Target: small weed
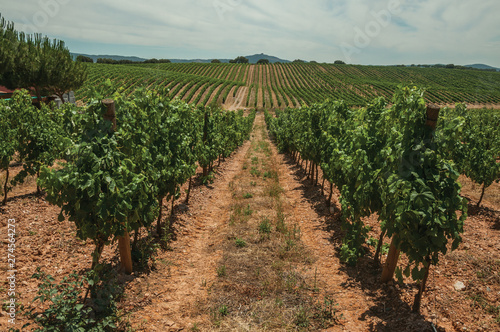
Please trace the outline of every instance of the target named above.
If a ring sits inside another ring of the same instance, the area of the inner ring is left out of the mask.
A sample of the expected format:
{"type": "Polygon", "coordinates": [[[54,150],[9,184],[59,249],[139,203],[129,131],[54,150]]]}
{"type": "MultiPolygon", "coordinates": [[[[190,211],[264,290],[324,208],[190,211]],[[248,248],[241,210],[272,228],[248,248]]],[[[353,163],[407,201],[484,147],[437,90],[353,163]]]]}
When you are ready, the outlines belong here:
{"type": "Polygon", "coordinates": [[[253,181],[252,182],[251,180],[250,185],[253,187],[257,186],[257,183],[253,181]]]}
{"type": "Polygon", "coordinates": [[[242,248],[246,246],[247,244],[244,240],[237,238],[236,237],[235,242],[236,246],[240,248],[242,248]]]}
{"type": "Polygon", "coordinates": [[[239,216],[241,216],[243,212],[242,209],[242,207],[238,205],[239,206],[235,206],[234,211],[234,215],[239,216]]]}
{"type": "Polygon", "coordinates": [[[198,324],[196,323],[195,322],[191,328],[191,331],[195,331],[193,332],[198,331],[199,331],[198,324]]]}
{"type": "Polygon", "coordinates": [[[270,145],[269,147],[269,142],[265,141],[259,141],[256,148],[255,147],[255,151],[263,151],[266,156],[270,156],[271,154],[270,145]]]}
{"type": "Polygon", "coordinates": [[[248,164],[245,162],[243,165],[243,170],[247,170],[248,168],[248,164]]]}
{"type": "Polygon", "coordinates": [[[286,245],[284,249],[286,251],[291,251],[296,244],[295,241],[289,238],[287,238],[285,242],[286,245]]]}
{"type": "Polygon", "coordinates": [[[270,234],[272,229],[271,228],[271,224],[269,220],[270,219],[265,218],[259,225],[259,233],[264,234],[270,234]]]}
{"type": "Polygon", "coordinates": [[[37,232],[30,230],[29,233],[30,236],[33,236],[37,234],[37,232]]]}
{"type": "Polygon", "coordinates": [[[247,216],[248,216],[252,215],[253,211],[250,206],[250,204],[248,204],[244,211],[244,215],[247,216]]]}
{"type": "Polygon", "coordinates": [[[261,172],[255,167],[252,167],[250,171],[250,173],[252,176],[259,177],[261,176],[261,172]]]}
{"type": "Polygon", "coordinates": [[[28,307],[21,307],[21,313],[36,324],[40,331],[87,331],[91,330],[100,331],[114,330],[119,319],[118,316],[117,299],[122,290],[114,283],[110,281],[111,276],[100,279],[94,271],[82,277],[74,272],[65,277],[57,284],[53,277],[41,271],[38,267],[36,273],[31,277],[42,281],[39,286],[38,295],[28,307]],[[91,296],[95,301],[96,307],[91,307],[83,301],[83,295],[89,287],[91,296]]]}
{"type": "Polygon", "coordinates": [[[278,175],[276,171],[267,171],[265,172],[264,173],[264,178],[274,179],[278,179],[278,175]]]}
{"type": "Polygon", "coordinates": [[[259,164],[258,163],[258,157],[252,157],[251,162],[253,165],[259,164]]]}
{"type": "Polygon", "coordinates": [[[285,217],[282,211],[280,209],[278,212],[276,228],[276,231],[280,233],[285,234],[288,232],[288,229],[285,223],[285,217]]]}
{"type": "Polygon", "coordinates": [[[217,276],[220,277],[225,277],[226,275],[226,267],[225,265],[221,265],[221,266],[217,268],[217,276]]]}
{"type": "Polygon", "coordinates": [[[283,188],[278,184],[280,183],[272,183],[268,188],[268,195],[271,197],[278,198],[281,193],[283,192],[283,188]]]}
{"type": "Polygon", "coordinates": [[[314,319],[319,321],[321,328],[325,329],[335,324],[339,324],[343,315],[337,316],[338,310],[336,307],[339,305],[328,297],[325,297],[322,305],[317,305],[315,309],[316,309],[314,315],[314,319]]]}
{"type": "Polygon", "coordinates": [[[226,305],[222,305],[219,309],[219,313],[222,317],[223,315],[223,317],[228,315],[228,309],[226,305]]]}
{"type": "Polygon", "coordinates": [[[249,199],[253,198],[253,195],[250,193],[245,193],[243,196],[244,199],[249,199]]]}
{"type": "Polygon", "coordinates": [[[309,320],[311,317],[310,313],[302,306],[300,306],[295,319],[295,323],[298,327],[302,327],[305,328],[309,327],[309,320]]]}

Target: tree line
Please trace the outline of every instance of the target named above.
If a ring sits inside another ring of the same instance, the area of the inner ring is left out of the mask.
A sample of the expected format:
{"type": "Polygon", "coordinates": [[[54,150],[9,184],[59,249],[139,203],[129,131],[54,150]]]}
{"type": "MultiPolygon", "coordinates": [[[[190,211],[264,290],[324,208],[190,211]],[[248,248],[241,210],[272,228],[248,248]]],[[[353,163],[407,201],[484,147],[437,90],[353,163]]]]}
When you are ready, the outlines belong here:
{"type": "Polygon", "coordinates": [[[63,96],[66,92],[77,89],[82,86],[87,77],[86,67],[79,62],[74,62],[68,49],[63,41],[49,38],[40,34],[27,34],[16,31],[12,22],[7,22],[0,14],[0,84],[12,90],[22,88],[29,90],[37,97],[37,103],[40,104],[43,96],[57,95],[64,102],[63,96]]]}

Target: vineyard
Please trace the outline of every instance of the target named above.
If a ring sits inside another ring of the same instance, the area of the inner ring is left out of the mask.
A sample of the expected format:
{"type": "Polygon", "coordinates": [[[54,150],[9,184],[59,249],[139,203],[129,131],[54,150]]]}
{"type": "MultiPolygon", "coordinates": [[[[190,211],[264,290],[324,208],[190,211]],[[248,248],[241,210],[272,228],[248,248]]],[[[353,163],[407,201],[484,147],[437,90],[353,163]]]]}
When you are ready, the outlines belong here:
{"type": "MultiPolygon", "coordinates": [[[[17,228],[9,249],[19,257],[19,320],[24,324],[60,330],[65,328],[101,331],[124,330],[234,330],[244,322],[252,330],[374,330],[427,331],[497,330],[500,318],[499,293],[498,219],[500,166],[500,112],[493,110],[469,110],[461,103],[453,109],[426,106],[423,90],[414,87],[398,88],[390,102],[377,97],[360,109],[343,101],[328,101],[294,109],[259,112],[230,111],[191,105],[173,97],[167,89],[117,89],[109,81],[89,95],[85,107],[67,103],[58,109],[43,105],[37,110],[27,92],[17,91],[11,100],[0,102],[2,121],[1,155],[3,204],[2,212],[17,222],[17,228]]],[[[250,66],[240,65],[235,73],[210,79],[219,80],[244,78],[250,66]]]]}
{"type": "Polygon", "coordinates": [[[250,108],[283,109],[287,107],[297,107],[322,102],[327,99],[342,100],[354,106],[363,106],[374,98],[383,97],[390,100],[400,84],[413,84],[427,89],[426,101],[442,105],[452,105],[458,102],[492,107],[500,104],[500,73],[469,70],[438,68],[397,67],[319,64],[303,64],[299,63],[258,65],[236,64],[167,63],[162,64],[111,65],[103,64],[88,64],[89,78],[84,86],[75,93],[79,99],[87,99],[91,87],[97,87],[110,89],[121,88],[127,94],[133,92],[137,87],[166,88],[170,89],[170,94],[190,103],[205,106],[212,104],[222,105],[225,109],[250,108]]]}

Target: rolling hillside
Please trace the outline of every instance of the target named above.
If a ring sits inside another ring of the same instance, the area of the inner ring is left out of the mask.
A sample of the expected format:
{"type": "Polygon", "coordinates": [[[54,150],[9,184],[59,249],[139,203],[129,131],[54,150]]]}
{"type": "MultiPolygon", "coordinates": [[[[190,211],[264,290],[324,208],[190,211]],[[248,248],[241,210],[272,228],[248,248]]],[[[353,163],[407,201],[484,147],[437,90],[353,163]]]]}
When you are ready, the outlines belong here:
{"type": "Polygon", "coordinates": [[[378,97],[391,98],[398,85],[417,85],[427,89],[426,100],[440,105],[462,102],[490,107],[500,103],[500,72],[431,68],[374,66],[288,63],[262,65],[234,64],[172,63],[165,64],[108,65],[98,64],[89,64],[89,81],[75,93],[79,99],[86,99],[88,88],[101,86],[111,92],[111,88],[104,85],[105,80],[109,79],[129,93],[141,86],[169,88],[171,95],[198,105],[206,105],[216,103],[230,109],[239,108],[274,108],[297,107],[323,101],[327,99],[341,99],[353,105],[361,105],[378,97]]]}

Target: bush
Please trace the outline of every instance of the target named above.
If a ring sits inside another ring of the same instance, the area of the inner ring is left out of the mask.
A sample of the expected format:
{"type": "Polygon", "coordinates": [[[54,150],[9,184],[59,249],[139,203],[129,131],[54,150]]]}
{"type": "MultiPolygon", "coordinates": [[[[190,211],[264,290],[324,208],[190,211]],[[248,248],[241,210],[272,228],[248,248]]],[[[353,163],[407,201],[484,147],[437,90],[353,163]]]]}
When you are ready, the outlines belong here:
{"type": "MultiPolygon", "coordinates": [[[[113,293],[117,293],[102,284],[97,288],[97,282],[98,278],[91,278],[73,273],[65,277],[59,284],[55,282],[53,277],[43,272],[38,268],[36,272],[32,277],[42,281],[39,287],[38,294],[28,308],[21,307],[21,311],[30,321],[34,321],[38,326],[34,331],[113,331],[117,329],[115,324],[118,320],[116,313],[116,305],[113,293]],[[85,285],[93,289],[93,301],[87,301],[81,297],[82,293],[86,288],[85,285]],[[87,304],[86,302],[93,302],[93,306],[87,304]]],[[[21,328],[24,330],[32,323],[27,323],[21,328]]]]}

